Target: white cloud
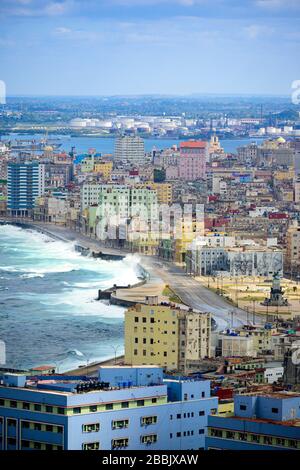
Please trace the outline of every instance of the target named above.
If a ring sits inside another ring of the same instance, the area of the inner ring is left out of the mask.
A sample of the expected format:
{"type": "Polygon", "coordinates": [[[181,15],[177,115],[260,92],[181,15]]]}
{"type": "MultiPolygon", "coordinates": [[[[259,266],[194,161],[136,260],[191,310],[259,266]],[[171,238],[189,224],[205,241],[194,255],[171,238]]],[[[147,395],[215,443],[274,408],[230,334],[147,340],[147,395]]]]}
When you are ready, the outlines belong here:
{"type": "Polygon", "coordinates": [[[300,8],[300,4],[299,0],[256,0],[256,5],[261,8],[271,10],[278,10],[285,9],[283,10],[292,9],[298,9],[300,8]]]}
{"type": "Polygon", "coordinates": [[[0,13],[4,16],[14,16],[29,17],[52,16],[60,16],[70,12],[75,4],[74,0],[65,0],[61,2],[56,1],[28,0],[15,0],[8,2],[7,0],[3,0],[0,4],[0,13]]]}
{"type": "Polygon", "coordinates": [[[274,30],[273,28],[267,27],[263,25],[254,24],[247,26],[244,28],[244,32],[246,36],[250,39],[256,39],[259,37],[273,34],[274,30]]]}

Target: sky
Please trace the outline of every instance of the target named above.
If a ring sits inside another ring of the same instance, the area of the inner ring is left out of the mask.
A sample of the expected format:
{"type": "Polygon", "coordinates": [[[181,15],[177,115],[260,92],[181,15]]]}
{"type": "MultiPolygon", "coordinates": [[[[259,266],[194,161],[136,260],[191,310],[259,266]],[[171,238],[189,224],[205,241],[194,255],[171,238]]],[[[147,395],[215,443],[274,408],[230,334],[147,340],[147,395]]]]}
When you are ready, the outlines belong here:
{"type": "Polygon", "coordinates": [[[7,95],[74,95],[199,94],[271,94],[290,95],[292,82],[300,79],[300,0],[60,0],[0,0],[0,80],[6,82],[7,95]]]}

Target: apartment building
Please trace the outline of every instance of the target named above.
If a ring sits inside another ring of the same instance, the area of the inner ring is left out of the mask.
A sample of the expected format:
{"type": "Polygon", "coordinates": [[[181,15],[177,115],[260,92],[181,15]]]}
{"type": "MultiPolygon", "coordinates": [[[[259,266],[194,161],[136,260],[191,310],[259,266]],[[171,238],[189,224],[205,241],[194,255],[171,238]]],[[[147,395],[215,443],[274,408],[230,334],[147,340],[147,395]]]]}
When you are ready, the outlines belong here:
{"type": "Polygon", "coordinates": [[[229,413],[225,415],[208,416],[208,435],[206,441],[206,448],[220,450],[300,450],[300,395],[286,392],[279,393],[257,394],[234,395],[234,413],[229,413]]]}
{"type": "Polygon", "coordinates": [[[153,364],[158,365],[169,371],[175,370],[184,372],[190,368],[196,362],[206,357],[210,357],[211,331],[211,323],[210,314],[195,311],[167,303],[155,304],[156,298],[152,298],[149,304],[139,304],[128,309],[125,313],[125,363],[133,365],[138,365],[153,364]]]}
{"type": "Polygon", "coordinates": [[[297,271],[300,267],[300,226],[296,223],[292,224],[287,231],[286,240],[286,254],[285,261],[287,270],[293,272],[297,271]]]}
{"type": "Polygon", "coordinates": [[[163,377],[162,369],[155,367],[119,367],[100,367],[97,380],[82,376],[37,376],[29,377],[19,374],[8,373],[4,375],[0,385],[0,449],[5,450],[169,450],[204,449],[208,414],[217,412],[218,400],[210,396],[210,381],[178,378],[168,379],[163,377]]]}
{"type": "Polygon", "coordinates": [[[36,199],[40,196],[42,196],[45,190],[45,169],[44,165],[37,162],[36,160],[32,162],[16,163],[8,163],[7,168],[7,210],[11,216],[18,216],[25,217],[31,214],[35,204],[36,199]]]}
{"type": "Polygon", "coordinates": [[[184,142],[181,142],[180,146],[179,167],[179,178],[186,181],[192,181],[206,177],[206,163],[208,160],[208,143],[203,141],[188,141],[184,142]]]}
{"type": "Polygon", "coordinates": [[[137,136],[132,136],[124,135],[126,136],[121,136],[116,139],[115,145],[114,160],[115,164],[118,164],[122,162],[129,162],[134,165],[138,165],[142,164],[145,160],[145,152],[144,143],[143,139],[137,136]]]}

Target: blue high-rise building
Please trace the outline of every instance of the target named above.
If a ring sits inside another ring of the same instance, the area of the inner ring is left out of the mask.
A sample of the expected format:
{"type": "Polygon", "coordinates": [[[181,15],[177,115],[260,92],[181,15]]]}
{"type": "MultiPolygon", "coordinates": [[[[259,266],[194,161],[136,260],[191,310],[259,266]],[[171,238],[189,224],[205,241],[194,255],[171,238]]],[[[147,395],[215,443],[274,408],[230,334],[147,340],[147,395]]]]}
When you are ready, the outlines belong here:
{"type": "Polygon", "coordinates": [[[18,374],[4,374],[0,390],[0,449],[11,450],[41,449],[102,450],[136,450],[140,449],[169,450],[204,449],[208,414],[217,412],[218,400],[210,395],[210,381],[179,378],[165,379],[161,368],[154,366],[141,366],[139,367],[100,367],[97,382],[91,382],[90,378],[55,376],[28,377],[18,374]]]}
{"type": "Polygon", "coordinates": [[[23,217],[28,215],[33,209],[35,204],[36,198],[40,196],[44,193],[45,175],[44,165],[34,161],[35,162],[9,163],[7,166],[7,209],[10,215],[23,217]]]}
{"type": "Polygon", "coordinates": [[[208,434],[206,440],[206,449],[231,450],[300,450],[300,394],[284,392],[276,392],[267,394],[252,394],[238,395],[234,397],[234,413],[223,416],[209,416],[208,421],[208,434]]]}

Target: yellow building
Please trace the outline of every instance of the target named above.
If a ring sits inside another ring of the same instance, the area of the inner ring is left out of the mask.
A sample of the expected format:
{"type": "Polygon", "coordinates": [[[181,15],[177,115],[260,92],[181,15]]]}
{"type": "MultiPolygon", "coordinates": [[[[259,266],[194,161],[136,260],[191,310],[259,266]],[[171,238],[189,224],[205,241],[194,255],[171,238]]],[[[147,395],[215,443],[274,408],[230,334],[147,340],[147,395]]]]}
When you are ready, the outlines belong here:
{"type": "Polygon", "coordinates": [[[203,313],[180,308],[174,304],[162,303],[157,305],[157,298],[150,298],[149,304],[139,304],[128,309],[125,313],[125,363],[132,365],[157,365],[163,367],[168,371],[176,370],[184,372],[193,364],[197,361],[210,356],[211,328],[211,319],[209,313],[203,313]]]}
{"type": "Polygon", "coordinates": [[[106,179],[110,179],[111,174],[113,167],[113,163],[109,161],[99,161],[101,162],[96,162],[94,165],[94,173],[102,174],[103,178],[106,179]]]}
{"type": "Polygon", "coordinates": [[[156,183],[150,181],[137,186],[139,186],[145,188],[150,188],[148,189],[156,190],[157,194],[157,199],[159,204],[171,204],[173,200],[173,189],[172,184],[168,183],[156,183]]]}
{"type": "Polygon", "coordinates": [[[281,181],[286,180],[293,180],[294,176],[294,171],[295,170],[291,169],[287,171],[275,171],[274,174],[274,179],[281,181]]]}
{"type": "Polygon", "coordinates": [[[190,221],[178,221],[176,227],[174,244],[175,258],[175,262],[181,263],[185,263],[186,254],[190,247],[191,243],[196,237],[204,235],[204,221],[200,220],[195,220],[194,218],[190,221]]]}
{"type": "Polygon", "coordinates": [[[233,400],[219,400],[218,405],[217,415],[225,415],[230,414],[234,412],[234,404],[233,400]]]}

